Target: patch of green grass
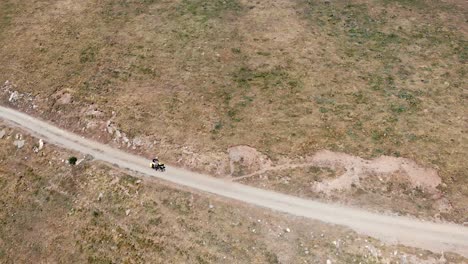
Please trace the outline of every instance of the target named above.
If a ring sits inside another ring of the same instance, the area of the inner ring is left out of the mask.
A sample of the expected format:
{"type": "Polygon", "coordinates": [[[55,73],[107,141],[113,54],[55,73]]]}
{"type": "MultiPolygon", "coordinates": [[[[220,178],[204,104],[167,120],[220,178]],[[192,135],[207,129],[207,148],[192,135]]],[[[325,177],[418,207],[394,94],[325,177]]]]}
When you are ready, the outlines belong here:
{"type": "Polygon", "coordinates": [[[94,62],[98,53],[99,49],[95,46],[89,46],[87,47],[81,51],[80,56],[80,62],[83,63],[94,62]]]}
{"type": "Polygon", "coordinates": [[[207,21],[211,19],[221,18],[226,12],[239,12],[244,8],[238,0],[213,0],[209,1],[201,0],[183,0],[180,4],[179,9],[182,14],[189,14],[198,17],[203,21],[207,21]]]}
{"type": "Polygon", "coordinates": [[[256,53],[259,55],[264,56],[269,56],[272,54],[269,52],[260,51],[256,53]]]}
{"type": "Polygon", "coordinates": [[[154,5],[160,2],[160,0],[113,0],[109,0],[104,3],[103,7],[100,12],[102,17],[105,22],[109,23],[117,21],[130,21],[134,17],[138,15],[143,14],[150,12],[150,6],[154,5]]]}
{"type": "Polygon", "coordinates": [[[238,87],[249,88],[254,85],[259,87],[264,90],[277,89],[286,89],[292,91],[298,91],[302,87],[301,82],[291,76],[287,71],[280,67],[277,67],[271,70],[265,71],[258,71],[250,69],[251,68],[241,67],[238,71],[233,74],[233,80],[237,83],[238,87]]]}
{"type": "Polygon", "coordinates": [[[396,3],[401,5],[404,6],[415,7],[420,8],[424,8],[428,7],[427,2],[429,1],[421,0],[383,0],[383,3],[386,4],[392,4],[396,3]]]}
{"type": "Polygon", "coordinates": [[[375,141],[379,141],[383,139],[385,135],[384,132],[377,130],[373,130],[371,135],[373,140],[375,141]]]}
{"type": "Polygon", "coordinates": [[[240,54],[241,53],[241,49],[239,48],[232,48],[231,51],[236,54],[240,54]]]}
{"type": "Polygon", "coordinates": [[[303,87],[302,82],[290,75],[288,71],[281,67],[277,67],[267,70],[252,69],[247,67],[240,67],[230,75],[235,86],[223,87],[220,91],[224,100],[224,106],[229,120],[236,122],[244,120],[244,115],[249,115],[248,111],[252,111],[258,104],[267,105],[272,105],[273,108],[281,111],[285,109],[289,111],[285,115],[291,117],[296,117],[298,113],[294,107],[286,108],[285,105],[293,105],[297,103],[297,95],[303,87]]]}
{"type": "Polygon", "coordinates": [[[316,96],[315,98],[314,96],[314,101],[318,104],[330,104],[332,105],[336,103],[336,100],[333,99],[326,96],[316,96]]]}
{"type": "Polygon", "coordinates": [[[330,110],[324,107],[320,107],[319,109],[320,113],[326,113],[330,110]]]}
{"type": "Polygon", "coordinates": [[[3,0],[1,1],[0,2],[0,39],[4,38],[2,37],[3,34],[10,25],[15,11],[16,6],[12,1],[8,0],[3,0]]]}
{"type": "Polygon", "coordinates": [[[391,111],[395,113],[402,113],[406,111],[407,111],[407,107],[403,105],[398,105],[392,104],[390,107],[391,111]]]}
{"type": "Polygon", "coordinates": [[[218,133],[223,127],[223,123],[222,121],[218,121],[214,124],[213,128],[211,132],[214,133],[218,133]]]}

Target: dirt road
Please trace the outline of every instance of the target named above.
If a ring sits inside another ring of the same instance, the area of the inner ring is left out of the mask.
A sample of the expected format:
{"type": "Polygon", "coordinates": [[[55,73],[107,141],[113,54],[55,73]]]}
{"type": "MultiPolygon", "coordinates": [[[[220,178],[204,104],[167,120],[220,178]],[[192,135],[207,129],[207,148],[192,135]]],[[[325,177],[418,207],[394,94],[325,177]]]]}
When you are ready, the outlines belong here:
{"type": "Polygon", "coordinates": [[[308,200],[247,186],[233,182],[226,181],[177,168],[168,166],[165,173],[155,172],[149,168],[149,160],[122,151],[81,137],[77,135],[58,128],[50,124],[14,110],[0,106],[0,118],[13,125],[28,131],[52,144],[68,149],[91,155],[96,159],[133,171],[191,188],[233,199],[254,205],[334,224],[346,226],[358,232],[392,243],[398,243],[439,252],[446,251],[454,251],[468,258],[468,228],[450,223],[439,223],[423,222],[416,219],[377,214],[358,209],[308,200]]]}

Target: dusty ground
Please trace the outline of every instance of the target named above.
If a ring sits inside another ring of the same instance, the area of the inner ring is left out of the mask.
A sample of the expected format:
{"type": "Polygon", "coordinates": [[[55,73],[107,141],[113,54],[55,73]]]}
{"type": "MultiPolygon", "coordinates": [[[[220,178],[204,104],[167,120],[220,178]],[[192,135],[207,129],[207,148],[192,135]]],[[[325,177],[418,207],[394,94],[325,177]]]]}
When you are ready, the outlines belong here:
{"type": "Polygon", "coordinates": [[[0,125],[0,223],[0,263],[48,262],[75,263],[79,262],[100,263],[314,263],[462,263],[467,260],[451,253],[437,254],[412,248],[384,245],[374,239],[360,236],[346,229],[280,214],[213,197],[205,194],[191,193],[162,184],[152,179],[135,177],[78,156],[79,165],[71,166],[64,161],[74,154],[39,142],[38,138],[32,138],[20,131],[0,125]]]}
{"type": "Polygon", "coordinates": [[[150,155],[157,153],[168,162],[222,176],[242,176],[255,172],[265,160],[275,164],[288,160],[295,164],[315,155],[318,151],[328,150],[370,160],[383,155],[408,159],[424,170],[436,171],[442,183],[429,195],[405,179],[383,183],[376,177],[367,177],[350,190],[319,193],[316,187],[327,178],[342,175],[343,170],[317,168],[284,170],[268,177],[251,177],[244,181],[293,193],[344,201],[371,208],[452,220],[460,223],[468,221],[468,181],[465,162],[468,152],[466,109],[467,6],[465,1],[314,1],[310,0],[264,1],[215,0],[207,2],[198,0],[104,1],[69,1],[59,0],[33,1],[5,0],[0,2],[0,80],[3,103],[35,114],[76,132],[138,152],[150,155]],[[230,150],[237,145],[253,147],[260,158],[242,159],[230,150]],[[286,180],[294,185],[282,184],[286,180]]]}
{"type": "Polygon", "coordinates": [[[410,160],[399,157],[382,156],[371,160],[367,160],[346,154],[328,151],[320,151],[314,155],[296,163],[286,160],[274,165],[267,165],[255,172],[235,178],[236,181],[265,188],[270,188],[282,192],[291,193],[305,197],[326,200],[331,200],[355,206],[365,207],[374,211],[416,216],[434,221],[448,218],[456,211],[436,170],[424,168],[410,160]]]}

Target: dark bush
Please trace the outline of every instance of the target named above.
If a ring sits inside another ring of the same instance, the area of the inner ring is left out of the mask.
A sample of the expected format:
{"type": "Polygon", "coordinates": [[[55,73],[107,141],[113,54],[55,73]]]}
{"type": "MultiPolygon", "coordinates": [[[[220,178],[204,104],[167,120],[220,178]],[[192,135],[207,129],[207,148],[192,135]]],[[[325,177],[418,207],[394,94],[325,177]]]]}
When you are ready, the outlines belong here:
{"type": "Polygon", "coordinates": [[[68,163],[72,165],[75,165],[77,161],[77,158],[73,156],[69,158],[68,159],[68,163]]]}

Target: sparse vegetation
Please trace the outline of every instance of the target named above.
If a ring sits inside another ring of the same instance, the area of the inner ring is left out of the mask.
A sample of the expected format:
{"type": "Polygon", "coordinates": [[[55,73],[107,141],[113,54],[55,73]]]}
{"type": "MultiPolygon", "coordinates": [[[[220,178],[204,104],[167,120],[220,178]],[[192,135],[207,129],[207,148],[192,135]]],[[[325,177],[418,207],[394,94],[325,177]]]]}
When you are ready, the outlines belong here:
{"type": "Polygon", "coordinates": [[[71,165],[75,165],[77,161],[77,158],[73,156],[68,158],[68,163],[71,165]]]}
{"type": "MultiPolygon", "coordinates": [[[[232,0],[196,1],[75,1],[64,3],[49,1],[27,1],[18,8],[18,1],[8,0],[0,3],[0,84],[10,79],[20,92],[29,92],[36,96],[35,108],[42,118],[53,120],[72,130],[82,131],[87,122],[80,112],[91,104],[103,111],[104,115],[92,121],[106,122],[115,111],[114,121],[129,137],[144,136],[154,143],[151,148],[138,150],[149,153],[164,151],[168,162],[205,169],[207,164],[183,158],[184,146],[208,160],[234,145],[249,145],[266,154],[274,161],[284,157],[294,158],[303,157],[322,149],[330,149],[368,158],[384,154],[410,158],[427,167],[438,168],[454,208],[447,218],[456,221],[465,221],[468,186],[465,164],[467,153],[462,113],[466,112],[464,87],[467,69],[466,4],[462,1],[327,1],[305,0],[245,2],[232,0]],[[74,97],[70,105],[56,103],[60,91],[67,91],[74,97]]],[[[99,140],[111,140],[100,136],[94,128],[83,132],[99,140]]],[[[8,104],[7,94],[2,101],[8,104]]]]}
{"type": "MultiPolygon", "coordinates": [[[[302,263],[306,261],[324,262],[332,257],[336,263],[357,263],[350,261],[355,259],[365,263],[374,259],[366,248],[371,245],[381,252],[380,260],[397,261],[404,255],[424,259],[439,259],[441,255],[415,249],[396,246],[384,246],[379,242],[367,237],[361,237],[346,229],[317,222],[293,218],[264,210],[241,205],[225,200],[168,188],[147,178],[142,179],[90,162],[82,166],[71,169],[62,162],[60,157],[68,154],[50,145],[43,149],[43,155],[38,155],[29,148],[16,149],[9,139],[0,139],[0,205],[0,224],[0,262],[7,263],[53,261],[67,263],[88,262],[103,263],[162,263],[173,262],[202,263],[236,262],[241,263],[302,263]],[[332,242],[340,241],[339,249],[332,242]],[[394,255],[396,249],[399,255],[394,255]]],[[[452,263],[463,263],[463,258],[445,253],[445,257],[452,263]]],[[[420,190],[413,194],[415,198],[423,196],[420,190]]],[[[315,172],[322,171],[319,167],[310,169],[315,172]]]]}

